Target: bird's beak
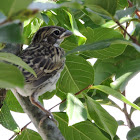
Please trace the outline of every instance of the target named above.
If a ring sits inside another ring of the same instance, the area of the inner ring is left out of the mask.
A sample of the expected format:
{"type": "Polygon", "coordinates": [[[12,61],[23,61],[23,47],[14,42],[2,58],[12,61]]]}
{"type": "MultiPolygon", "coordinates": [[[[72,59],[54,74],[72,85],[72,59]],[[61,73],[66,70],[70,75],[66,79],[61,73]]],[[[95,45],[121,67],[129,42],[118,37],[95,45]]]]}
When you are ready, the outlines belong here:
{"type": "Polygon", "coordinates": [[[60,37],[60,39],[64,38],[63,39],[72,35],[74,33],[70,32],[72,31],[66,30],[60,37]]]}

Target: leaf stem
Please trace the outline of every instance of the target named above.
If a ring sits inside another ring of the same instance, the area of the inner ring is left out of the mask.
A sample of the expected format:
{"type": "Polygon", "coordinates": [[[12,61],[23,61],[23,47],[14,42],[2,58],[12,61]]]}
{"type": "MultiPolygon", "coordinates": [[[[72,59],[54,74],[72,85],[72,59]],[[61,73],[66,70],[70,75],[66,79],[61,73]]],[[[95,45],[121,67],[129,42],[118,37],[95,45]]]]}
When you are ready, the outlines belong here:
{"type": "Polygon", "coordinates": [[[20,135],[27,127],[31,122],[32,121],[28,122],[22,129],[21,127],[21,131],[18,133],[14,133],[14,135],[8,140],[11,140],[16,136],[19,134],[20,135]]]}

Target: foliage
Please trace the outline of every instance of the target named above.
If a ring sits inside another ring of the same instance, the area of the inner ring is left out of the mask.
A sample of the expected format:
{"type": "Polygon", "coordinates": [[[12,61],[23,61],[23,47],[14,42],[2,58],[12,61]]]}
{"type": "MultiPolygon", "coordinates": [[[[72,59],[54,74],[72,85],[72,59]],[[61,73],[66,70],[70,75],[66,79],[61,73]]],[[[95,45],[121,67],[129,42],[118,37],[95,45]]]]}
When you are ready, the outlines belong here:
{"type": "MultiPolygon", "coordinates": [[[[131,106],[131,110],[129,116],[130,121],[132,113],[136,110],[140,110],[139,103],[140,103],[139,98],[133,103],[127,100],[123,93],[128,82],[134,75],[140,71],[140,16],[138,11],[140,8],[139,0],[132,1],[122,0],[61,0],[56,2],[52,2],[40,0],[35,1],[31,0],[6,0],[0,3],[0,51],[3,51],[7,43],[22,44],[29,45],[34,34],[40,27],[45,26],[54,25],[61,26],[72,31],[74,34],[63,42],[60,46],[66,51],[66,62],[65,67],[57,84],[56,90],[51,93],[44,94],[40,99],[49,99],[55,94],[63,100],[63,99],[67,98],[66,104],[62,104],[65,111],[63,112],[54,113],[54,116],[59,123],[59,129],[67,140],[75,140],[79,139],[90,140],[98,139],[109,140],[117,139],[116,133],[118,126],[117,121],[100,105],[103,104],[110,105],[118,108],[123,111],[119,106],[108,98],[108,94],[131,106]],[[131,34],[127,33],[127,29],[131,22],[136,29],[131,34]],[[90,87],[77,96],[72,95],[90,85],[96,85],[90,87]],[[95,57],[97,59],[94,65],[90,64],[87,60],[95,57]],[[71,138],[71,133],[73,134],[73,138],[71,138]]],[[[12,64],[19,65],[35,75],[34,71],[18,57],[12,54],[0,52],[0,88],[23,87],[24,85],[24,79],[22,73],[12,64]]],[[[23,112],[19,104],[10,91],[8,92],[0,113],[0,123],[6,128],[18,133],[20,132],[18,125],[12,117],[10,110],[19,112],[23,112]]],[[[26,129],[21,136],[17,136],[16,139],[21,139],[23,135],[27,137],[29,136],[31,140],[35,138],[41,139],[37,133],[31,130],[26,129]]],[[[129,131],[127,137],[128,140],[132,140],[139,137],[139,126],[129,131]],[[136,134],[132,132],[136,130],[136,134]]]]}

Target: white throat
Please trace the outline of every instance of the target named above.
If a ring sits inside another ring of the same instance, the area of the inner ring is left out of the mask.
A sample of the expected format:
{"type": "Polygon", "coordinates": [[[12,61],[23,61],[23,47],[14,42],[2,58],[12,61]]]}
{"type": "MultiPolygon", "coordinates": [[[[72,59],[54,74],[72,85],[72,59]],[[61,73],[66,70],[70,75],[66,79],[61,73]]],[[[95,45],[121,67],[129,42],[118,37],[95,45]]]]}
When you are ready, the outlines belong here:
{"type": "Polygon", "coordinates": [[[55,47],[59,47],[59,46],[61,43],[61,41],[62,43],[64,39],[63,38],[61,39],[57,39],[57,41],[54,45],[55,47]]]}

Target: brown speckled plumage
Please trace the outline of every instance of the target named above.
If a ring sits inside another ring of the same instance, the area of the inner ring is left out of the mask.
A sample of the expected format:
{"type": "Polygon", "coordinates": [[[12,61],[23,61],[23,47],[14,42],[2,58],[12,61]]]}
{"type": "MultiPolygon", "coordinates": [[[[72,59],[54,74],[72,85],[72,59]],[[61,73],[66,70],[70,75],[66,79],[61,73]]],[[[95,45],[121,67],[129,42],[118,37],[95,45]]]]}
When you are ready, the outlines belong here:
{"type": "Polygon", "coordinates": [[[21,68],[22,67],[18,68],[23,72],[25,79],[25,84],[24,89],[16,88],[16,91],[23,96],[29,96],[32,103],[44,111],[51,118],[53,118],[52,114],[48,111],[44,109],[44,108],[38,101],[38,97],[48,91],[52,91],[56,88],[56,84],[59,78],[60,74],[63,69],[65,61],[64,54],[64,50],[58,46],[60,45],[60,44],[64,39],[72,34],[73,33],[61,27],[55,26],[47,26],[49,27],[44,27],[39,29],[34,36],[32,41],[28,48],[23,51],[20,55],[19,57],[31,67],[33,68],[33,69],[36,73],[37,77],[36,77],[27,71],[21,68]]]}

